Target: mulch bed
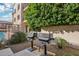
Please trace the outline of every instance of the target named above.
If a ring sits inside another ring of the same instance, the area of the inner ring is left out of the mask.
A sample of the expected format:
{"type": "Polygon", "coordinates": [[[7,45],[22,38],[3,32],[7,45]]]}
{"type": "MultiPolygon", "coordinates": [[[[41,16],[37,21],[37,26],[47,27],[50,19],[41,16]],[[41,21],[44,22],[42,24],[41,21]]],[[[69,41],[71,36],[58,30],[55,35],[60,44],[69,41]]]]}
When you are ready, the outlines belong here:
{"type": "Polygon", "coordinates": [[[9,46],[12,50],[14,53],[21,51],[29,47],[30,47],[30,42],[23,42],[23,43],[11,45],[9,46]]]}
{"type": "Polygon", "coordinates": [[[79,49],[75,49],[70,47],[67,47],[63,49],[56,48],[58,47],[54,45],[50,45],[49,47],[48,45],[48,49],[49,51],[54,53],[58,56],[79,56],[79,49]]]}
{"type": "MultiPolygon", "coordinates": [[[[73,56],[71,55],[79,56],[79,50],[78,49],[70,48],[72,47],[67,47],[63,49],[58,49],[57,46],[53,45],[48,45],[47,48],[49,49],[47,50],[56,54],[56,56],[73,56]]],[[[30,47],[30,42],[26,42],[22,43],[13,45],[10,45],[10,47],[13,51],[15,53],[25,49],[29,47],[30,47]]],[[[34,45],[35,45],[35,44],[34,43],[34,45]]]]}

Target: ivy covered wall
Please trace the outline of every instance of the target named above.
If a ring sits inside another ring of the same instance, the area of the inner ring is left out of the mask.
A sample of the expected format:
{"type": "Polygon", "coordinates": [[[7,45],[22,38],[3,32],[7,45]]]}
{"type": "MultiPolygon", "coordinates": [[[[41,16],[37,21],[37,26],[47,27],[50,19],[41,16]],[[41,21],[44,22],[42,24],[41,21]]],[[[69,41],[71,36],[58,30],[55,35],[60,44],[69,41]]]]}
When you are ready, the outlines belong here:
{"type": "Polygon", "coordinates": [[[27,21],[29,26],[30,26],[30,28],[34,30],[42,27],[48,26],[63,25],[76,25],[74,24],[78,25],[79,23],[79,4],[77,3],[60,3],[62,4],[58,3],[31,3],[33,4],[29,4],[27,9],[26,9],[24,13],[24,17],[27,21]]]}

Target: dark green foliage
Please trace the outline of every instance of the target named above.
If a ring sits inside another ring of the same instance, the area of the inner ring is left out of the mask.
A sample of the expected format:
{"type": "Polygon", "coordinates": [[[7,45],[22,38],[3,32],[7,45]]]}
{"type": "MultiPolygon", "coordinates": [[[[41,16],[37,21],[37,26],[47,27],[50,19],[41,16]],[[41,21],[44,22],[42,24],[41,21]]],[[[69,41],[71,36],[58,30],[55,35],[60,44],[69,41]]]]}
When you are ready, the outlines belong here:
{"type": "Polygon", "coordinates": [[[29,4],[28,7],[24,13],[24,17],[28,22],[29,26],[33,29],[35,29],[47,26],[58,25],[72,25],[79,24],[79,4],[77,3],[60,3],[56,4],[55,2],[55,4],[51,3],[36,3],[32,4],[29,4]]]}
{"type": "Polygon", "coordinates": [[[12,35],[10,43],[13,44],[15,44],[23,42],[27,40],[26,38],[26,34],[22,32],[17,32],[12,35]]]}

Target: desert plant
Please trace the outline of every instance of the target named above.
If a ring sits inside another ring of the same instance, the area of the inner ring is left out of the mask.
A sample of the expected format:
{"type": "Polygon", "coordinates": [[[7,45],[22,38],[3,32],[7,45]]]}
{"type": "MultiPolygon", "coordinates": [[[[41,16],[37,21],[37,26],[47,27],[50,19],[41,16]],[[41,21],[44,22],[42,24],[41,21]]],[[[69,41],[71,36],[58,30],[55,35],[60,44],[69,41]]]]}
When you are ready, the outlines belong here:
{"type": "Polygon", "coordinates": [[[13,44],[21,43],[27,40],[26,38],[26,34],[22,32],[17,32],[13,34],[11,38],[10,43],[13,44]]]}
{"type": "Polygon", "coordinates": [[[58,47],[59,48],[61,49],[66,47],[68,44],[68,43],[65,39],[60,37],[56,37],[55,39],[58,47]]]}

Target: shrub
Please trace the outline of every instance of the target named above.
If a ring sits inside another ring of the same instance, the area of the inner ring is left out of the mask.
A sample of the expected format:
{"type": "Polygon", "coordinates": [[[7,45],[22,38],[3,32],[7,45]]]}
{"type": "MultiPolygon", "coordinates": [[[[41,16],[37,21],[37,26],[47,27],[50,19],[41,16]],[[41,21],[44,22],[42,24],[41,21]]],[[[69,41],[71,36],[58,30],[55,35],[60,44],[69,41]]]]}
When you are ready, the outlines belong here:
{"type": "Polygon", "coordinates": [[[26,41],[26,34],[22,32],[17,32],[13,34],[10,41],[11,44],[15,44],[20,43],[26,41]]]}
{"type": "Polygon", "coordinates": [[[4,46],[3,41],[2,39],[0,42],[0,49],[5,48],[5,44],[4,46]]]}
{"type": "Polygon", "coordinates": [[[79,4],[77,3],[66,3],[68,4],[64,3],[35,3],[33,4],[28,4],[29,7],[25,10],[24,15],[25,20],[27,20],[28,24],[30,27],[31,28],[35,30],[35,29],[47,26],[62,25],[75,25],[79,24],[79,4]]]}
{"type": "Polygon", "coordinates": [[[56,37],[55,39],[58,47],[59,48],[61,49],[66,47],[68,44],[68,42],[64,39],[60,37],[56,37]]]}

